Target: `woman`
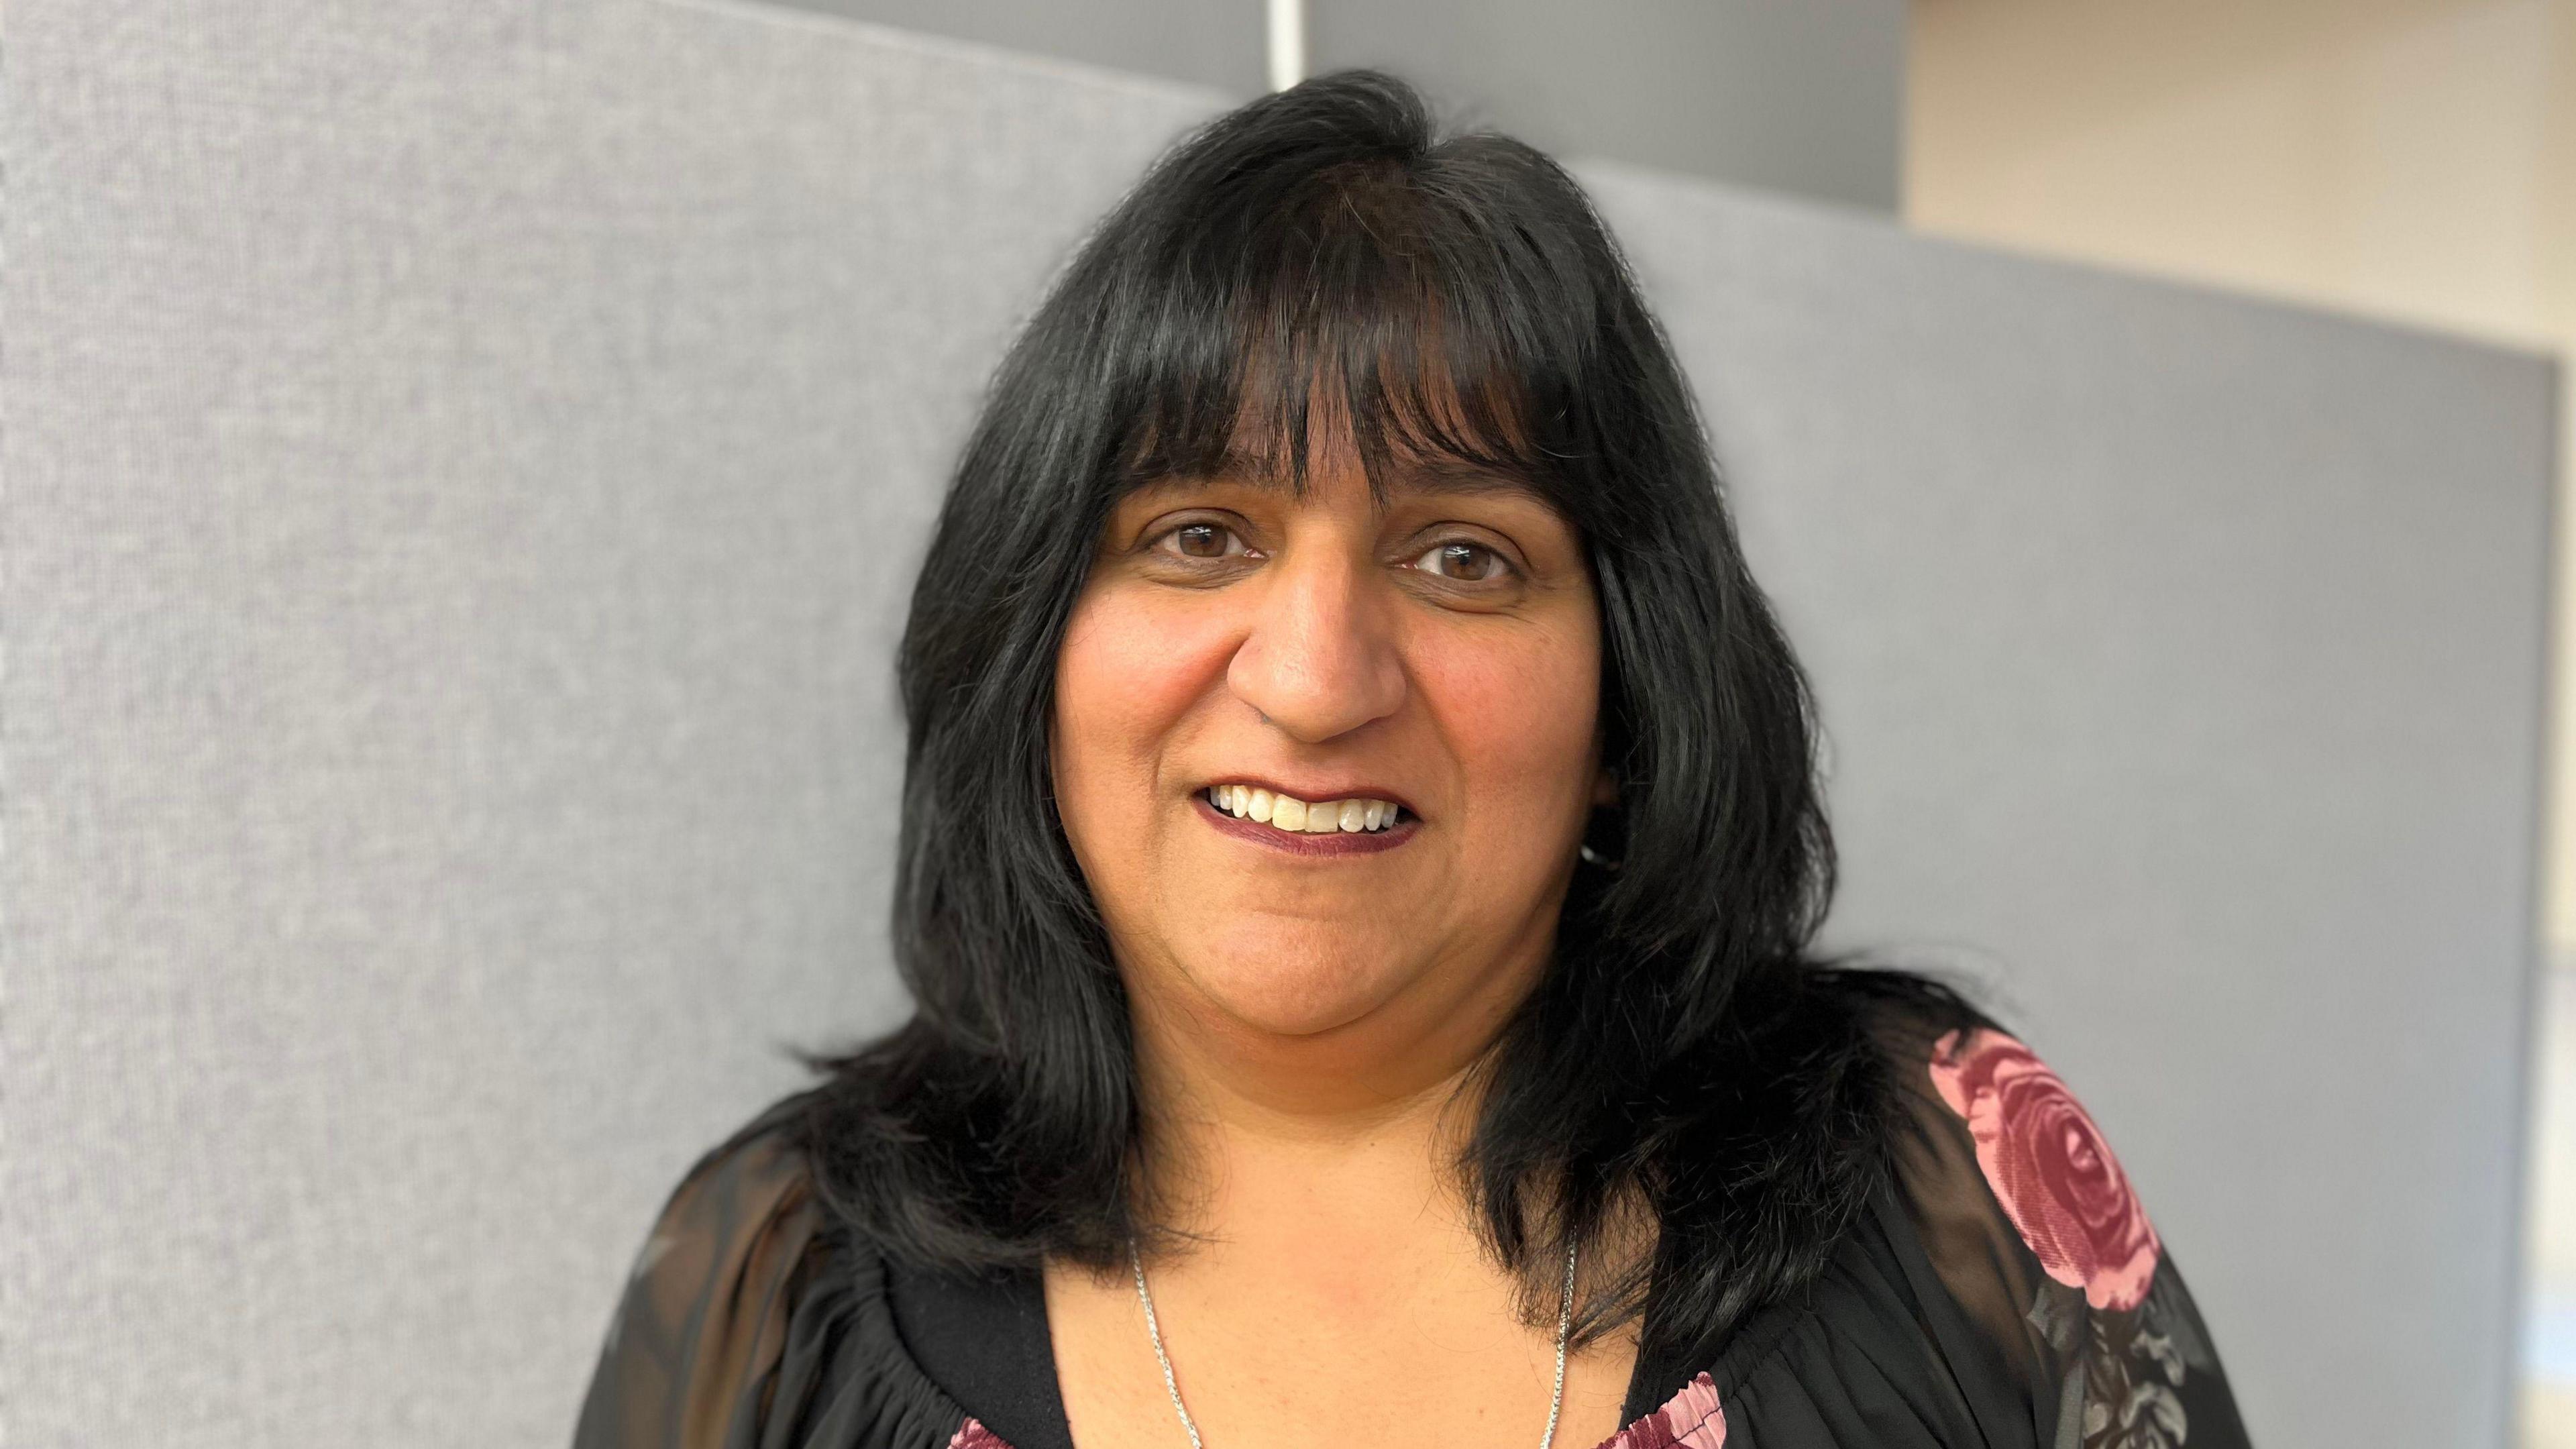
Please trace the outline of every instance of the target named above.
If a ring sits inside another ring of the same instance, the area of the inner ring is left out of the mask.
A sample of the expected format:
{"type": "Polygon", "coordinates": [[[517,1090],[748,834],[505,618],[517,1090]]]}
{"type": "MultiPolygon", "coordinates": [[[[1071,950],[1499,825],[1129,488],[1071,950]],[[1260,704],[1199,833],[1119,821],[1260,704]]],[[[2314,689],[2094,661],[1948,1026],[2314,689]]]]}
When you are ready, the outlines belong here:
{"type": "Polygon", "coordinates": [[[1683,377],[1583,194],[1549,159],[1505,137],[1436,137],[1418,97],[1382,74],[1316,79],[1215,120],[1165,157],[1090,238],[1008,356],[956,474],[916,589],[899,663],[910,727],[894,943],[918,1013],[710,1151],[676,1189],[637,1264],[579,1423],[578,1445],[798,1446],[1507,1445],[2235,1446],[2245,1442],[2222,1370],[2173,1262],[2086,1113],[2036,1056],[1936,978],[1810,953],[1833,882],[1804,679],[1740,556],[1683,377]]]}

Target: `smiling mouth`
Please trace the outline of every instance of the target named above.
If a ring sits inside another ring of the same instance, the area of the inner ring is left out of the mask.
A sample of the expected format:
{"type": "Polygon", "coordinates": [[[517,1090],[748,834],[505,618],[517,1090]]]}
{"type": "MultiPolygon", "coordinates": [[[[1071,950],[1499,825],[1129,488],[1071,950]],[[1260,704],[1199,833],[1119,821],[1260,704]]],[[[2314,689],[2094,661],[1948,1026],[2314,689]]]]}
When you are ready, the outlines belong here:
{"type": "Polygon", "coordinates": [[[1297,856],[1335,856],[1373,853],[1399,846],[1418,833],[1421,819],[1394,802],[1363,798],[1309,803],[1247,785],[1216,785],[1194,792],[1193,799],[1202,816],[1224,833],[1297,856]]]}
{"type": "Polygon", "coordinates": [[[1262,824],[1282,833],[1320,835],[1382,832],[1411,817],[1395,802],[1365,798],[1309,802],[1257,787],[1219,783],[1200,792],[1212,807],[1237,819],[1262,824]]]}

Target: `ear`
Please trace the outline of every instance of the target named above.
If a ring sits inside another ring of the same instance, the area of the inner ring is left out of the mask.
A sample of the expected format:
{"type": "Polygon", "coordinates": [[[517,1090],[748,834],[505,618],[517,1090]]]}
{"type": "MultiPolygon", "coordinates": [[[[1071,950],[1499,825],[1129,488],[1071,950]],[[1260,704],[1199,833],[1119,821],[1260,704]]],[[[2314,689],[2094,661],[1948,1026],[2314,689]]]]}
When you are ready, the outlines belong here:
{"type": "Polygon", "coordinates": [[[1614,771],[1605,765],[1597,774],[1592,796],[1592,803],[1597,807],[1607,808],[1616,807],[1620,802],[1618,779],[1614,771]]]}

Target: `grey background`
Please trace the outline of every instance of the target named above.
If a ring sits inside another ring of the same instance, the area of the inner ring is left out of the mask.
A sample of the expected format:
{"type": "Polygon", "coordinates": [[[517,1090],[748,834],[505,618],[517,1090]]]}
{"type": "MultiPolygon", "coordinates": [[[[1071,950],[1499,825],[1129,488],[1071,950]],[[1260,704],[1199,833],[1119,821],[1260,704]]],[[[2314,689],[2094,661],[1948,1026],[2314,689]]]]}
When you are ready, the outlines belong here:
{"type": "Polygon", "coordinates": [[[1383,65],[1412,78],[1463,116],[1504,129],[1556,154],[1655,168],[1893,213],[1900,205],[1906,0],[1623,0],[1578,5],[1525,0],[1309,0],[1309,71],[1359,64],[1383,65]]]}
{"type": "MultiPolygon", "coordinates": [[[[796,1078],[775,1049],[889,1021],[883,916],[899,748],[888,661],[922,534],[983,374],[1081,228],[1216,92],[730,3],[21,0],[8,17],[0,297],[0,1409],[14,1445],[557,1444],[649,1217],[689,1159],[796,1078]]],[[[2539,359],[1912,238],[1853,215],[1597,164],[1586,168],[1700,383],[1752,551],[1821,685],[1847,873],[1831,934],[1975,965],[2102,1120],[2199,1295],[2260,1444],[2502,1443],[2538,768],[2550,371],[2539,359]]]]}
{"type": "MultiPolygon", "coordinates": [[[[1379,65],[1408,76],[1450,109],[1567,156],[1606,159],[1895,213],[1900,200],[1907,13],[1903,0],[1612,0],[1306,0],[1308,74],[1351,65],[1379,65]]],[[[1266,4],[1253,0],[782,0],[859,19],[1182,80],[1243,99],[1268,88],[1266,4]]]]}
{"type": "Polygon", "coordinates": [[[778,3],[921,34],[948,37],[1177,81],[1219,92],[1228,100],[1247,99],[1268,89],[1267,0],[773,0],[778,3]]]}

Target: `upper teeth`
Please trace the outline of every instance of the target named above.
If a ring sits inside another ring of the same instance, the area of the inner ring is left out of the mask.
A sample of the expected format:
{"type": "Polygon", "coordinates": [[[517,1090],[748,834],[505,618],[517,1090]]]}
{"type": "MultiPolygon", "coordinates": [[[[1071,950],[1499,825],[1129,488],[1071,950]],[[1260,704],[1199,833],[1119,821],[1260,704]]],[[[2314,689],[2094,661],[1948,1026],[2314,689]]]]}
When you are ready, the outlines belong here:
{"type": "Polygon", "coordinates": [[[1382,829],[1394,824],[1401,808],[1391,802],[1358,798],[1310,803],[1265,789],[1240,785],[1215,785],[1207,792],[1213,805],[1238,817],[1266,823],[1285,831],[1311,833],[1356,832],[1382,829]]]}

